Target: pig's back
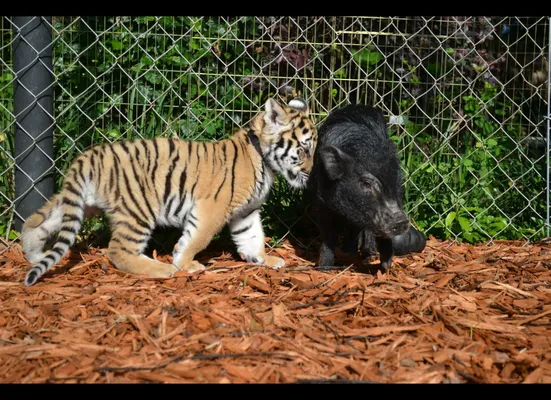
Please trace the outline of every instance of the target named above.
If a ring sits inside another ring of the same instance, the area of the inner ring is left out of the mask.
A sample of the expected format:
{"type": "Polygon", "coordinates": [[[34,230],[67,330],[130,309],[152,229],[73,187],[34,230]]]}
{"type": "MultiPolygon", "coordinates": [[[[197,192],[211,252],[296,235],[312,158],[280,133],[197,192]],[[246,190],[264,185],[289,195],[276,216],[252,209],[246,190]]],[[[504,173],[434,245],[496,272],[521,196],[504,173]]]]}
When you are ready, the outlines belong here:
{"type": "Polygon", "coordinates": [[[319,141],[319,147],[326,146],[335,146],[351,155],[361,157],[379,158],[377,154],[383,157],[388,157],[394,150],[387,133],[386,124],[382,112],[378,109],[364,105],[358,104],[350,104],[331,113],[318,129],[319,141]]]}

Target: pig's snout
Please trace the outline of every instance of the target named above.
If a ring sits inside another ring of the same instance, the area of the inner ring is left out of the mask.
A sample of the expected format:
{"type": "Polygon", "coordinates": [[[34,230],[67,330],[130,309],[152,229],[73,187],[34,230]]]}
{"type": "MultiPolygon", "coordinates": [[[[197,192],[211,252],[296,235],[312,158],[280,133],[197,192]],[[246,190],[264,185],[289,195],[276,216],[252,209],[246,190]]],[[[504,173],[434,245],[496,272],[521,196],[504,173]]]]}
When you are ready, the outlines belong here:
{"type": "Polygon", "coordinates": [[[404,234],[408,231],[409,227],[409,221],[404,212],[398,212],[393,214],[391,221],[392,221],[389,227],[389,236],[396,236],[404,234]]]}
{"type": "Polygon", "coordinates": [[[384,213],[379,226],[380,228],[376,234],[378,236],[389,239],[395,236],[403,234],[407,232],[409,228],[409,221],[406,215],[403,211],[397,211],[393,212],[389,210],[385,213],[384,213]]]}

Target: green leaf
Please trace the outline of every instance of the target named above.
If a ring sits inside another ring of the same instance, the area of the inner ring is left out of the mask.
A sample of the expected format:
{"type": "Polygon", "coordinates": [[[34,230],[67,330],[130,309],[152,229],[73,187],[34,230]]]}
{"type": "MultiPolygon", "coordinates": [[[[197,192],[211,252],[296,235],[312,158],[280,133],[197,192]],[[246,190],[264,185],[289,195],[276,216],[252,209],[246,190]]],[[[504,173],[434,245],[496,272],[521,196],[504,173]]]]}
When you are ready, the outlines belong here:
{"type": "Polygon", "coordinates": [[[445,226],[449,228],[452,224],[456,217],[456,212],[452,211],[447,216],[445,220],[445,226]]]}
{"type": "Polygon", "coordinates": [[[145,65],[141,62],[139,62],[131,67],[130,70],[135,73],[139,73],[139,72],[144,66],[145,65]]]}
{"type": "Polygon", "coordinates": [[[149,56],[145,55],[141,57],[140,60],[141,63],[147,66],[149,66],[153,64],[153,60],[149,56]]]}
{"type": "Polygon", "coordinates": [[[485,69],[484,66],[480,66],[474,63],[471,64],[471,65],[474,70],[478,73],[480,73],[485,69]]]}
{"type": "Polygon", "coordinates": [[[470,222],[467,218],[459,216],[457,219],[461,227],[463,232],[470,232],[471,230],[471,226],[470,222]]]}
{"type": "Polygon", "coordinates": [[[498,219],[498,220],[494,222],[490,225],[496,232],[501,230],[505,228],[507,225],[507,221],[504,219],[498,219]]]}
{"type": "Polygon", "coordinates": [[[172,56],[167,59],[173,64],[179,66],[185,66],[189,64],[185,58],[178,56],[172,56]]]}
{"type": "Polygon", "coordinates": [[[0,76],[0,82],[11,82],[13,79],[13,74],[9,72],[6,72],[1,75],[0,76]]]}
{"type": "Polygon", "coordinates": [[[494,132],[494,125],[490,122],[485,120],[483,125],[483,129],[485,134],[489,134],[494,132]]]}
{"type": "Polygon", "coordinates": [[[113,128],[114,129],[110,129],[107,133],[108,137],[115,139],[117,139],[121,136],[119,131],[118,130],[113,128]]]}
{"type": "Polygon", "coordinates": [[[158,84],[162,82],[164,80],[163,79],[162,75],[157,72],[153,71],[152,71],[145,74],[145,79],[149,82],[153,84],[158,84]]]}
{"type": "Polygon", "coordinates": [[[212,124],[210,124],[205,127],[205,131],[210,135],[214,135],[216,132],[216,127],[212,124]]]}
{"type": "Polygon", "coordinates": [[[474,236],[470,233],[468,232],[464,232],[463,235],[466,241],[471,243],[475,242],[475,240],[474,236]]]}
{"type": "Polygon", "coordinates": [[[340,68],[336,71],[335,71],[333,75],[338,78],[346,78],[347,76],[346,72],[343,68],[340,68]]]}
{"type": "Polygon", "coordinates": [[[378,63],[382,58],[382,54],[377,51],[371,51],[367,49],[364,49],[354,54],[353,58],[361,65],[364,64],[374,65],[378,63]]]}
{"type": "Polygon", "coordinates": [[[111,46],[113,50],[119,50],[123,48],[123,43],[117,40],[111,40],[111,46]]]}
{"type": "Polygon", "coordinates": [[[191,48],[191,49],[196,50],[200,48],[199,44],[196,40],[192,39],[189,42],[189,44],[191,48]]]}
{"type": "Polygon", "coordinates": [[[371,52],[368,59],[370,64],[373,65],[377,64],[382,58],[383,57],[381,53],[377,52],[371,52]]]}

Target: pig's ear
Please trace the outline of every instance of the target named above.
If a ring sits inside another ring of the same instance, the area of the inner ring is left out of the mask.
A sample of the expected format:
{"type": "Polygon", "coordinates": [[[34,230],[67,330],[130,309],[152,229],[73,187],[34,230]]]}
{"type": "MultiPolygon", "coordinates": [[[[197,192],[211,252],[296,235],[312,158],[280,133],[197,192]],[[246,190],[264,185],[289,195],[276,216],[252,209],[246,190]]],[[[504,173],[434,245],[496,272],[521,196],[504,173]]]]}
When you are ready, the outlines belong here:
{"type": "Polygon", "coordinates": [[[351,159],[350,156],[343,152],[337,148],[332,146],[324,147],[320,150],[320,156],[325,170],[330,180],[335,180],[341,178],[347,171],[349,167],[351,159]]]}
{"type": "Polygon", "coordinates": [[[286,113],[284,109],[278,102],[271,98],[269,98],[265,104],[265,109],[264,120],[270,131],[274,133],[278,131],[281,126],[285,124],[286,113]]]}

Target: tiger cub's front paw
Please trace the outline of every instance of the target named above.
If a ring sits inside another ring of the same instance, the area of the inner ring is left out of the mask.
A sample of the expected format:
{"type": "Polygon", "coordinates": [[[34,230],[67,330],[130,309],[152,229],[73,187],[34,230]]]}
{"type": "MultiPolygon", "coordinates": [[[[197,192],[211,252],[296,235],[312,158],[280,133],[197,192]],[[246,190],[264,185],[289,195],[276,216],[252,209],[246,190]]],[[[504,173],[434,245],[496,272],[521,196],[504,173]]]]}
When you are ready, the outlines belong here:
{"type": "Polygon", "coordinates": [[[275,269],[279,269],[285,265],[285,261],[281,258],[273,256],[266,255],[262,256],[248,256],[240,253],[240,257],[247,262],[256,265],[263,265],[275,269]]]}
{"type": "Polygon", "coordinates": [[[265,256],[264,265],[270,267],[274,269],[278,269],[282,268],[285,264],[285,262],[282,258],[273,256],[266,255],[268,256],[265,256]]]}

